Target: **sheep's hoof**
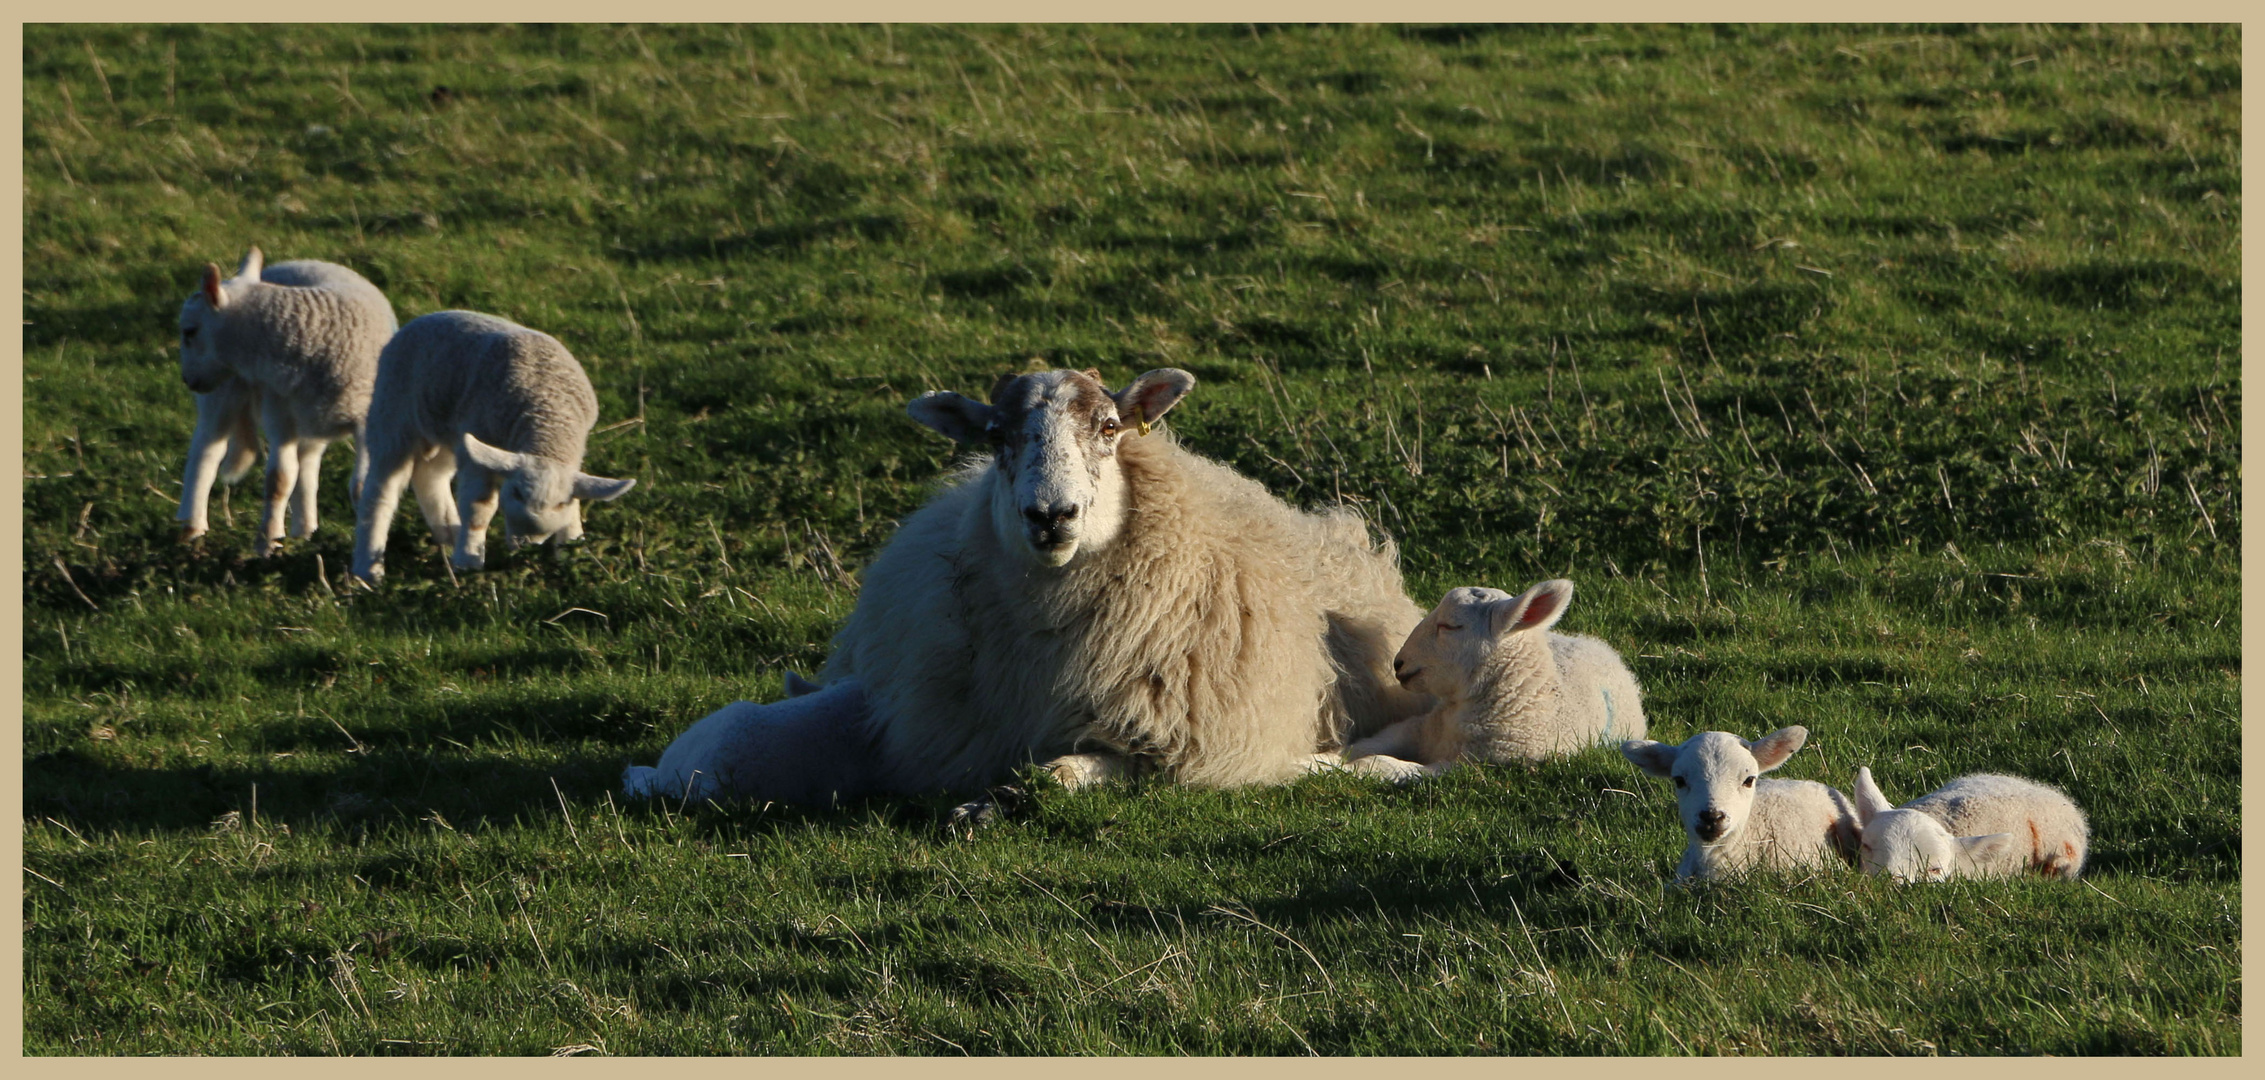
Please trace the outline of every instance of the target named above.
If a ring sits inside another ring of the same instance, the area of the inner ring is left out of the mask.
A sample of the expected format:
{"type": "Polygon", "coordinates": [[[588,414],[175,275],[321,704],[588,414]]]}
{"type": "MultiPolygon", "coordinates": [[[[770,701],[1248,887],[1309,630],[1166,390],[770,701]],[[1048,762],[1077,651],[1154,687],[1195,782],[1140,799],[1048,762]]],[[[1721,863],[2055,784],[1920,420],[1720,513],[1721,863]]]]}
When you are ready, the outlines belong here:
{"type": "Polygon", "coordinates": [[[179,533],[179,542],[184,543],[192,542],[204,536],[209,531],[207,527],[194,525],[183,525],[179,533]]]}
{"type": "Polygon", "coordinates": [[[484,566],[484,554],[460,554],[451,556],[450,563],[456,570],[481,570],[484,566]]]}
{"type": "Polygon", "coordinates": [[[265,558],[270,557],[280,552],[283,546],[283,539],[279,537],[263,537],[255,543],[254,553],[256,557],[265,558]]]}
{"type": "Polygon", "coordinates": [[[352,569],[348,579],[365,587],[373,587],[381,582],[385,572],[383,563],[374,563],[368,566],[352,569]]]}
{"type": "Polygon", "coordinates": [[[1032,799],[1025,789],[1010,784],[988,790],[981,798],[958,805],[950,812],[945,823],[946,832],[955,838],[972,840],[976,831],[993,824],[1020,816],[1031,805],[1032,799]]]}

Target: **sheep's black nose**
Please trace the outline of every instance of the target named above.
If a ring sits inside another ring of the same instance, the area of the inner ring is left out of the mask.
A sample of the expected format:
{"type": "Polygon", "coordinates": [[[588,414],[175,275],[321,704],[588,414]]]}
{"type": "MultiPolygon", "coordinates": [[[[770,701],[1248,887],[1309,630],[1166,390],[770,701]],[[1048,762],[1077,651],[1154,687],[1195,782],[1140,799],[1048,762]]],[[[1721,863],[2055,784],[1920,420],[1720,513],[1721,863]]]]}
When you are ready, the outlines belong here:
{"type": "Polygon", "coordinates": [[[1396,658],[1393,664],[1393,670],[1396,675],[1400,674],[1404,668],[1404,661],[1400,659],[1396,658]]]}
{"type": "Polygon", "coordinates": [[[1699,812],[1696,830],[1701,838],[1707,840],[1715,839],[1723,833],[1727,815],[1725,811],[1709,809],[1699,812]]]}
{"type": "Polygon", "coordinates": [[[1059,509],[1049,510],[1034,507],[1025,509],[1024,515],[1033,525],[1043,528],[1057,527],[1075,519],[1080,511],[1077,505],[1072,504],[1059,509]]]}

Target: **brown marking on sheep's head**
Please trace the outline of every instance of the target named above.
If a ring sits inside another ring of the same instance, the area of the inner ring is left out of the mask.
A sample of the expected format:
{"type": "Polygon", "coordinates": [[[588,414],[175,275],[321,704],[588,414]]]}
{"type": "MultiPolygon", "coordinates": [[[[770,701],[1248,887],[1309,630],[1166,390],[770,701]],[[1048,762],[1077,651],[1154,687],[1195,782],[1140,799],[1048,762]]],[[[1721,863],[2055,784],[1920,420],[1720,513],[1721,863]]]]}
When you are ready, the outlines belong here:
{"type": "Polygon", "coordinates": [[[1020,535],[1030,556],[1046,566],[1064,566],[1078,551],[1102,548],[1121,530],[1125,509],[1123,481],[1115,460],[1116,448],[1136,416],[1152,421],[1164,415],[1194,386],[1193,375],[1170,368],[1147,372],[1121,392],[1110,393],[1095,370],[1058,370],[1002,376],[993,384],[988,405],[949,391],[926,394],[907,405],[913,418],[962,444],[986,447],[992,452],[995,478],[992,494],[994,524],[1002,538],[1020,535]]]}

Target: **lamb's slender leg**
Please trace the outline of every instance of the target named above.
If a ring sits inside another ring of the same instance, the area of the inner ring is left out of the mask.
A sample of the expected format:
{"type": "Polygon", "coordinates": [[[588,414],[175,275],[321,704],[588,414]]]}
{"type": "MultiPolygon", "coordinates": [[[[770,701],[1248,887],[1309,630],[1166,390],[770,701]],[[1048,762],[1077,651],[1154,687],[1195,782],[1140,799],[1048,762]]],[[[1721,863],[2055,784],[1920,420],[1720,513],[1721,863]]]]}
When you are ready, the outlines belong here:
{"type": "Polygon", "coordinates": [[[1396,783],[1405,783],[1437,776],[1454,768],[1458,762],[1453,760],[1427,765],[1388,755],[1377,754],[1363,757],[1348,763],[1347,770],[1357,774],[1396,783]]]}
{"type": "Polygon", "coordinates": [[[1355,742],[1345,748],[1344,757],[1348,762],[1376,755],[1399,757],[1414,757],[1419,748],[1422,731],[1428,714],[1397,722],[1369,737],[1355,742]]]}
{"type": "Polygon", "coordinates": [[[411,481],[421,512],[437,543],[446,548],[454,546],[459,522],[458,506],[450,487],[450,481],[456,470],[456,459],[445,448],[436,448],[431,454],[415,462],[411,481]]]}
{"type": "Polygon", "coordinates": [[[262,425],[270,447],[267,468],[267,492],[260,536],[255,546],[255,554],[264,557],[278,551],[285,534],[287,505],[296,486],[300,459],[296,425],[286,406],[275,400],[264,400],[262,404],[262,425]]]}
{"type": "Polygon", "coordinates": [[[416,448],[380,438],[372,441],[367,450],[370,459],[357,510],[356,542],[351,572],[357,577],[373,584],[382,578],[387,536],[404,488],[408,485],[413,469],[412,456],[416,448]]]}
{"type": "Polygon", "coordinates": [[[196,395],[197,422],[193,433],[183,478],[180,505],[175,519],[183,523],[181,540],[194,540],[209,531],[209,504],[211,491],[234,447],[232,437],[242,418],[238,415],[245,407],[232,381],[213,392],[196,395]]]}
{"type": "Polygon", "coordinates": [[[306,437],[299,440],[297,479],[292,510],[292,525],[289,535],[297,539],[313,536],[318,528],[317,494],[321,461],[330,440],[322,437],[306,437]]]}
{"type": "Polygon", "coordinates": [[[483,567],[486,533],[500,503],[500,477],[466,458],[459,458],[456,476],[456,496],[458,503],[458,520],[452,564],[458,569],[475,570],[483,567]]]}

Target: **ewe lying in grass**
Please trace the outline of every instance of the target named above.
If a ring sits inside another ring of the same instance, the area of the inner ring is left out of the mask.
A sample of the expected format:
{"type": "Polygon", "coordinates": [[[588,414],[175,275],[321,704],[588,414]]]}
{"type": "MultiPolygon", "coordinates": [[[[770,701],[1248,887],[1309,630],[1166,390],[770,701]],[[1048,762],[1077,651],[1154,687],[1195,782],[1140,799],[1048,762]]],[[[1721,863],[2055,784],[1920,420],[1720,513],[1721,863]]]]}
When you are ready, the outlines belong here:
{"type": "MultiPolygon", "coordinates": [[[[1404,594],[1393,545],[1372,543],[1365,524],[1351,512],[1305,513],[1289,507],[1252,480],[1180,448],[1166,431],[1148,431],[1194,387],[1192,374],[1159,368],[1112,394],[1092,371],[1057,371],[1000,377],[985,404],[950,392],[927,394],[908,405],[913,418],[983,454],[902,525],[864,575],[861,593],[820,678],[826,689],[777,706],[862,725],[840,745],[868,746],[874,791],[978,791],[1027,761],[1044,761],[1071,788],[1148,768],[1183,783],[1216,787],[1287,781],[1311,769],[1319,751],[1419,712],[1424,702],[1387,679],[1389,650],[1421,616],[1404,594]],[[857,716],[842,685],[856,682],[866,714],[857,716]]],[[[669,753],[673,777],[768,753],[785,763],[723,777],[727,794],[772,800],[785,793],[734,778],[790,775],[796,743],[669,753]]],[[[712,717],[693,729],[769,740],[777,731],[763,723],[710,727],[712,717]]],[[[653,782],[636,772],[625,782],[634,794],[653,782]]]]}
{"type": "Polygon", "coordinates": [[[218,266],[207,263],[200,288],[183,303],[180,316],[181,372],[188,389],[198,395],[198,421],[189,450],[178,517],[184,541],[207,533],[209,493],[216,476],[240,477],[252,461],[251,422],[255,410],[268,447],[265,511],[255,553],[273,554],[285,536],[287,507],[291,537],[310,537],[317,529],[317,489],[321,459],[330,442],[350,434],[360,443],[381,350],[397,328],[394,312],[382,292],[352,269],[311,259],[265,266],[263,253],[254,246],[233,277],[223,281],[218,266]]]}
{"type": "Polygon", "coordinates": [[[1487,587],[1451,589],[1426,621],[1412,630],[1395,659],[1394,671],[1403,686],[1439,699],[1432,710],[1349,746],[1344,754],[1352,771],[1399,781],[1440,774],[1465,759],[1499,763],[1535,760],[1618,739],[1644,736],[1647,730],[1638,684],[1616,652],[1600,639],[1551,632],[1571,602],[1573,583],[1561,579],[1539,583],[1516,597],[1487,587]]]}
{"type": "Polygon", "coordinates": [[[598,401],[583,368],[557,339],[499,318],[466,311],[444,311],[423,316],[404,326],[384,348],[369,409],[364,455],[367,477],[360,495],[353,574],[373,583],[382,576],[387,534],[405,485],[413,487],[425,520],[441,544],[454,544],[453,565],[467,570],[483,566],[486,531],[501,502],[509,546],[581,538],[581,500],[609,501],[627,492],[636,481],[599,478],[579,471],[588,435],[598,419],[598,401]]]}
{"type": "Polygon", "coordinates": [[[1862,825],[1861,862],[1864,872],[1887,875],[1902,883],[1943,881],[1956,877],[2006,877],[2031,872],[2074,880],[2080,872],[2088,850],[2089,832],[2085,814],[2064,792],[2040,783],[2007,775],[1975,774],[1958,778],[1900,808],[1894,808],[1873,780],[1869,767],[1858,767],[1853,800],[1862,825]]]}
{"type": "Polygon", "coordinates": [[[1845,794],[1817,782],[1760,779],[1760,775],[1781,766],[1806,740],[1807,728],[1792,725],[1750,742],[1726,732],[1702,732],[1676,746],[1648,740],[1624,743],[1622,753],[1646,773],[1672,780],[1689,841],[1677,872],[1679,880],[1720,876],[1752,869],[1813,869],[1853,861],[1859,830],[1855,809],[1845,794]]]}

